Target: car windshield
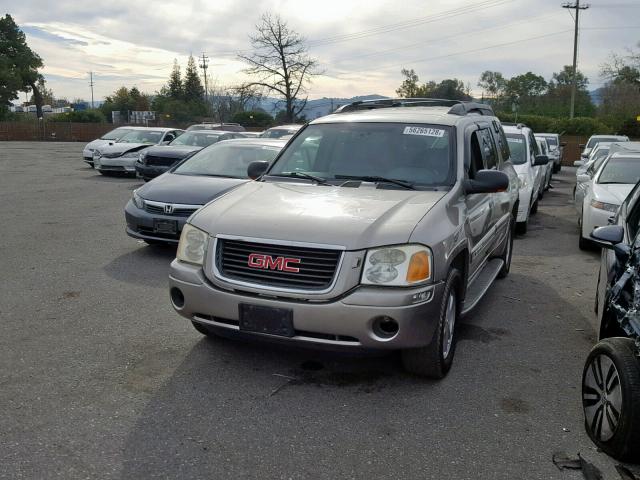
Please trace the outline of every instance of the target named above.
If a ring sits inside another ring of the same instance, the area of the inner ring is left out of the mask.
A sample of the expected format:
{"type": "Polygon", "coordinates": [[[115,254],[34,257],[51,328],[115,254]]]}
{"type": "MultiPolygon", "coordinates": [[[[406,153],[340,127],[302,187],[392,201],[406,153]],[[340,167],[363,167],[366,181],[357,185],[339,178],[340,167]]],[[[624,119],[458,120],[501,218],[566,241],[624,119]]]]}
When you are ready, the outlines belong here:
{"type": "Polygon", "coordinates": [[[119,140],[120,143],[133,143],[154,144],[158,143],[162,137],[163,133],[162,131],[144,130],[133,130],[125,135],[121,138],[119,140]]]}
{"type": "Polygon", "coordinates": [[[588,142],[586,146],[586,148],[591,148],[595,147],[598,143],[603,142],[613,142],[622,141],[615,137],[600,137],[598,138],[591,138],[588,142]]]}
{"type": "Polygon", "coordinates": [[[185,175],[230,177],[235,178],[247,178],[247,169],[250,163],[257,161],[272,161],[281,149],[272,145],[252,144],[233,144],[225,142],[220,142],[198,152],[176,168],[172,173],[185,175]]]}
{"type": "Polygon", "coordinates": [[[597,183],[602,184],[636,184],[640,179],[640,157],[625,157],[623,158],[610,158],[608,162],[602,168],[597,183]]]}
{"type": "Polygon", "coordinates": [[[511,154],[511,160],[513,164],[520,165],[526,163],[526,144],[524,135],[520,134],[515,134],[507,133],[506,135],[510,150],[511,154]]]}
{"type": "Polygon", "coordinates": [[[558,142],[556,137],[550,136],[543,136],[547,141],[547,142],[551,148],[552,149],[553,149],[558,146],[558,142]]]}
{"type": "Polygon", "coordinates": [[[124,128],[117,128],[105,134],[100,138],[103,140],[117,140],[117,139],[122,137],[126,134],[132,130],[124,128]]]}
{"type": "Polygon", "coordinates": [[[411,185],[439,186],[452,185],[455,181],[456,171],[450,143],[450,127],[435,125],[413,125],[397,123],[368,123],[347,122],[342,123],[310,125],[289,145],[269,172],[268,176],[294,176],[311,175],[326,181],[334,180],[342,183],[349,178],[382,182],[386,179],[398,180],[411,185]]]}
{"type": "Polygon", "coordinates": [[[284,129],[272,129],[265,131],[261,136],[264,138],[269,138],[276,139],[281,138],[288,135],[291,135],[296,132],[294,130],[284,129]]]}
{"type": "Polygon", "coordinates": [[[171,146],[180,145],[196,146],[205,147],[217,142],[220,137],[220,134],[193,132],[185,132],[170,143],[171,146]]]}

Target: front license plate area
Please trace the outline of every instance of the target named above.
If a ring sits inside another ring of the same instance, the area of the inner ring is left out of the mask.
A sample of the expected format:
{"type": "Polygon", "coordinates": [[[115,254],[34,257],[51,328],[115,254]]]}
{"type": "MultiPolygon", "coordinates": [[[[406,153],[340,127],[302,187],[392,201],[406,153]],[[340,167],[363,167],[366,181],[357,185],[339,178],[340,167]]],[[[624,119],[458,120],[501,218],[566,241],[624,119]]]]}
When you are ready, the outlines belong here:
{"type": "Polygon", "coordinates": [[[247,304],[239,304],[239,329],[242,331],[253,332],[288,337],[292,337],[296,334],[293,327],[293,312],[289,309],[276,308],[247,304]]]}
{"type": "Polygon", "coordinates": [[[158,233],[167,234],[177,234],[177,221],[171,220],[164,220],[154,219],[154,232],[158,233]]]}

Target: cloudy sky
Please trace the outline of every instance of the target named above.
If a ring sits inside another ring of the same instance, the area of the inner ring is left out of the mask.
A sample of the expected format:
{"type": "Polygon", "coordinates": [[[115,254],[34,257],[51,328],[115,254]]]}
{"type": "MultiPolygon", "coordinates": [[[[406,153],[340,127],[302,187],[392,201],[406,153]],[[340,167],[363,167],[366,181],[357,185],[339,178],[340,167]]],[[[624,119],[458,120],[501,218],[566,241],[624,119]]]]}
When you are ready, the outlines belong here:
{"type": "MultiPolygon", "coordinates": [[[[230,85],[244,80],[243,65],[236,58],[236,52],[249,49],[248,38],[263,11],[280,14],[292,28],[306,37],[311,55],[320,61],[324,75],[316,78],[309,92],[310,98],[351,96],[376,93],[391,96],[402,80],[400,68],[413,68],[423,81],[457,77],[470,84],[475,93],[480,93],[477,83],[479,74],[486,69],[501,71],[506,77],[530,71],[549,77],[572,59],[573,20],[568,10],[561,8],[562,0],[365,0],[183,0],[179,2],[158,0],[0,0],[0,14],[9,13],[26,33],[29,45],[44,59],[44,75],[58,97],[90,98],[87,72],[94,71],[95,98],[100,99],[121,85],[136,86],[144,92],[153,93],[166,82],[174,58],[184,65],[189,54],[209,56],[212,79],[220,85],[230,85]]],[[[637,45],[640,40],[640,2],[636,0],[590,0],[591,8],[581,12],[581,34],[578,66],[591,79],[591,89],[600,86],[599,67],[614,52],[624,53],[625,48],[637,45]]]]}

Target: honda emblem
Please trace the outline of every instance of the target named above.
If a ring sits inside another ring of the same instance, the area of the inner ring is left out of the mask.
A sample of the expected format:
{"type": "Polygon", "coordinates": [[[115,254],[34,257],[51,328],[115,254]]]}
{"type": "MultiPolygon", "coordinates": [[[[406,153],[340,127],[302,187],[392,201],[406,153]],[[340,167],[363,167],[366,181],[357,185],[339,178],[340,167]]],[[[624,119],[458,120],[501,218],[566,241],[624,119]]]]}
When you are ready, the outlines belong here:
{"type": "Polygon", "coordinates": [[[164,213],[167,214],[172,214],[174,210],[174,206],[170,204],[165,204],[164,207],[164,213]]]}

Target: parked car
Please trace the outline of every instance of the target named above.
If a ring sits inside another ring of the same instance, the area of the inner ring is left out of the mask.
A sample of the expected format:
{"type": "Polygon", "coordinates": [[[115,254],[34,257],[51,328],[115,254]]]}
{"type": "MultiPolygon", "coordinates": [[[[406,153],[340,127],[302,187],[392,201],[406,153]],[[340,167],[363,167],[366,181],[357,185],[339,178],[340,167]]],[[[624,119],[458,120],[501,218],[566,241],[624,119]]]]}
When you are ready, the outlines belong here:
{"type": "Polygon", "coordinates": [[[541,154],[549,158],[548,163],[544,167],[544,169],[541,169],[543,173],[541,189],[541,199],[544,193],[543,192],[549,189],[551,182],[552,175],[553,171],[553,163],[549,157],[549,147],[547,142],[545,138],[534,135],[539,148],[541,154]]]}
{"type": "MultiPolygon", "coordinates": [[[[596,172],[586,191],[583,203],[581,216],[579,218],[580,231],[579,240],[579,247],[584,250],[592,245],[590,241],[590,234],[596,227],[609,225],[609,219],[613,217],[624,200],[635,185],[640,179],[640,152],[615,152],[607,157],[600,168],[596,172]]],[[[590,179],[579,179],[584,182],[590,179]]]]}
{"type": "Polygon", "coordinates": [[[170,295],[174,308],[205,335],[245,336],[339,349],[401,349],[404,368],[416,374],[442,379],[450,369],[454,357],[458,319],[476,306],[496,278],[509,274],[518,196],[518,182],[501,125],[488,105],[428,99],[395,99],[358,102],[344,106],[336,113],[314,120],[290,140],[269,168],[266,162],[250,164],[248,172],[259,180],[247,183],[217,198],[191,216],[183,230],[175,259],[170,268],[170,295]]]}
{"type": "Polygon", "coordinates": [[[577,163],[581,164],[576,171],[576,182],[573,193],[574,206],[578,214],[578,225],[582,216],[583,202],[586,194],[591,185],[591,181],[594,175],[608,156],[611,143],[607,142],[601,142],[592,150],[590,156],[585,162],[574,162],[574,166],[577,163]]]}
{"type": "Polygon", "coordinates": [[[106,133],[99,138],[88,143],[83,150],[83,161],[92,167],[94,167],[93,160],[94,151],[100,148],[115,142],[124,135],[140,127],[119,127],[106,133]]]}
{"type": "MultiPolygon", "coordinates": [[[[599,142],[590,152],[588,157],[580,160],[574,161],[574,166],[577,167],[576,175],[584,173],[587,169],[595,160],[600,159],[607,156],[610,147],[613,142],[599,142]]],[[[627,143],[626,141],[621,143],[627,143]]]]}
{"type": "Polygon", "coordinates": [[[640,302],[640,186],[636,185],[620,206],[610,225],[598,228],[591,233],[591,239],[603,247],[598,278],[595,305],[595,327],[599,342],[593,347],[586,360],[582,378],[582,398],[586,431],[595,444],[606,453],[622,461],[637,462],[640,457],[640,318],[637,307],[640,302]]]}
{"type": "Polygon", "coordinates": [[[214,123],[202,122],[204,123],[196,124],[192,125],[187,128],[187,131],[196,130],[214,130],[221,131],[244,132],[245,128],[238,123],[214,123]]]}
{"type": "Polygon", "coordinates": [[[133,192],[132,198],[125,207],[126,231],[128,235],[152,244],[162,243],[177,244],[184,224],[188,217],[203,205],[233,188],[247,181],[247,167],[251,162],[258,161],[271,162],[286,142],[266,139],[236,139],[216,143],[197,152],[168,171],[133,192]]]}
{"type": "Polygon", "coordinates": [[[167,171],[174,165],[181,160],[203,148],[219,141],[237,138],[244,138],[245,133],[240,133],[211,130],[194,130],[187,131],[166,145],[159,145],[147,148],[141,151],[135,164],[135,169],[138,177],[142,178],[147,181],[158,176],[167,171]]]}
{"type": "Polygon", "coordinates": [[[263,133],[263,131],[257,132],[244,131],[243,134],[246,138],[261,138],[263,133]]]}
{"type": "Polygon", "coordinates": [[[528,228],[529,217],[537,211],[542,182],[542,173],[541,168],[548,163],[548,158],[541,155],[538,146],[531,129],[521,124],[519,125],[506,125],[504,129],[511,154],[511,161],[519,179],[519,200],[516,221],[516,230],[520,233],[525,234],[528,228]]]}
{"type": "Polygon", "coordinates": [[[626,136],[610,135],[592,135],[589,139],[586,145],[579,145],[580,148],[584,148],[581,154],[581,160],[584,160],[588,158],[591,151],[598,143],[603,142],[622,142],[629,141],[629,138],[626,136]]]}
{"type": "Polygon", "coordinates": [[[94,151],[94,166],[101,174],[106,175],[114,174],[135,175],[135,164],[142,150],[147,148],[152,145],[168,144],[184,132],[182,130],[169,128],[139,127],[121,137],[117,142],[99,148],[94,151]]]}
{"type": "Polygon", "coordinates": [[[560,141],[560,135],[551,133],[536,133],[535,135],[540,137],[544,137],[547,141],[550,150],[548,155],[551,163],[553,161],[553,173],[556,173],[560,171],[562,166],[562,162],[564,155],[564,147],[567,144],[560,141]]]}
{"type": "Polygon", "coordinates": [[[289,138],[304,126],[302,125],[280,125],[282,126],[273,127],[266,130],[261,134],[261,137],[266,138],[278,138],[287,137],[289,138]]]}

